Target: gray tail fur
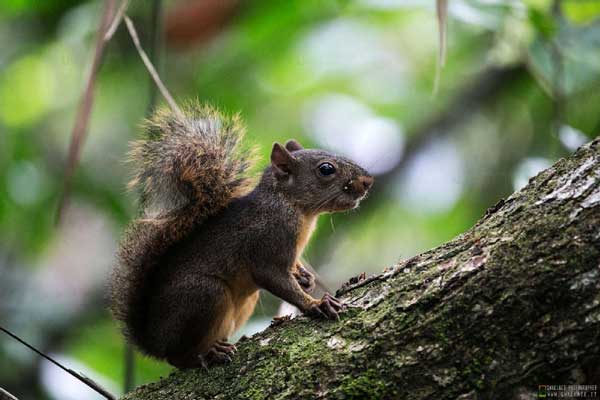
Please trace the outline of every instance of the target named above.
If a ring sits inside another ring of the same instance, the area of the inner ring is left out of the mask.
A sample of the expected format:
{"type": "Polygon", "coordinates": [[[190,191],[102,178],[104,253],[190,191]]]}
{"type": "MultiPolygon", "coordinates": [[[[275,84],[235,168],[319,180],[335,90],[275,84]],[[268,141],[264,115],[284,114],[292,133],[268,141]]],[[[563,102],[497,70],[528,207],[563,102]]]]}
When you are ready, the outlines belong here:
{"type": "Polygon", "coordinates": [[[158,110],[144,125],[146,137],[132,143],[129,161],[134,165],[134,175],[129,187],[140,192],[141,217],[133,221],[127,229],[121,242],[118,254],[118,264],[114,269],[111,284],[111,306],[113,314],[122,324],[126,337],[146,353],[160,357],[144,339],[146,286],[154,269],[159,267],[161,257],[173,245],[187,236],[207,218],[225,208],[232,199],[244,195],[248,190],[248,170],[252,167],[255,152],[245,147],[243,141],[245,129],[238,116],[225,116],[210,106],[191,104],[184,108],[185,119],[180,119],[167,109],[158,110]]]}

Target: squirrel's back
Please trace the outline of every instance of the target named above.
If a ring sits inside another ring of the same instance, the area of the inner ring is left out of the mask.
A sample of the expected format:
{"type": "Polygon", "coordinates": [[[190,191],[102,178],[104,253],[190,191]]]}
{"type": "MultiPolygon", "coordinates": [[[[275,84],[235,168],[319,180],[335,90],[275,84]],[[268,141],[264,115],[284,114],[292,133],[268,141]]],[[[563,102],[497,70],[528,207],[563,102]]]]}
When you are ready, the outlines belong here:
{"type": "Polygon", "coordinates": [[[133,143],[129,158],[134,167],[134,176],[129,185],[140,194],[141,217],[131,223],[122,239],[118,255],[118,264],[114,270],[111,285],[111,308],[116,318],[121,321],[125,335],[144,352],[158,356],[152,345],[144,340],[146,290],[154,269],[160,267],[160,259],[173,245],[186,237],[205,220],[225,208],[231,200],[244,195],[248,188],[247,172],[253,164],[254,152],[243,145],[245,130],[238,116],[225,116],[211,107],[192,104],[184,108],[184,119],[166,109],[158,110],[145,124],[145,137],[133,143]]]}

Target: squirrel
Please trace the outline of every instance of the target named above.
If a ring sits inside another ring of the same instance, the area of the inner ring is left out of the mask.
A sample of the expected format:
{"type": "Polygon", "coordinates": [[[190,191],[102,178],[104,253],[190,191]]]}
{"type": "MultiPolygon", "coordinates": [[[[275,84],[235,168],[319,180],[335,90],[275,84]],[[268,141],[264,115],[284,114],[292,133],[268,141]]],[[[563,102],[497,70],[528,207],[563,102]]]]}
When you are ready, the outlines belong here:
{"type": "Polygon", "coordinates": [[[314,276],[300,263],[300,257],[315,227],[319,214],[355,209],[373,184],[373,178],[362,168],[348,159],[323,150],[305,149],[295,140],[273,144],[269,165],[253,189],[249,173],[255,161],[255,151],[244,143],[245,129],[238,115],[228,116],[207,105],[189,104],[183,109],[183,116],[161,108],[145,122],[146,137],[132,143],[129,160],[134,164],[134,176],[129,186],[140,192],[141,215],[129,225],[120,244],[111,280],[111,308],[115,318],[120,320],[125,337],[144,353],[167,362],[180,369],[202,367],[215,363],[229,362],[237,349],[227,340],[249,318],[263,289],[299,308],[306,315],[337,320],[344,307],[341,301],[326,292],[321,299],[313,299],[314,276]]]}

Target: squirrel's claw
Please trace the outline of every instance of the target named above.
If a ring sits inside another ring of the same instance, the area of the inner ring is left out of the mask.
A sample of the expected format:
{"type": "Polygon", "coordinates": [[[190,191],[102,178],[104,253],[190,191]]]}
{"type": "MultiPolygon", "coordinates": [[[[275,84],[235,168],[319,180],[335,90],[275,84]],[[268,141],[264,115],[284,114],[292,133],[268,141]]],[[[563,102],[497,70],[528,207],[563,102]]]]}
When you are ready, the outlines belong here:
{"type": "Polygon", "coordinates": [[[328,318],[333,319],[339,320],[340,319],[339,314],[333,307],[330,303],[326,302],[325,301],[322,305],[322,306],[325,310],[326,315],[327,313],[328,318]]]}
{"type": "Polygon", "coordinates": [[[310,311],[310,313],[316,316],[323,317],[329,319],[334,319],[339,320],[339,313],[343,311],[344,305],[339,300],[327,293],[325,293],[319,303],[313,307],[310,311]]]}
{"type": "Polygon", "coordinates": [[[217,341],[207,352],[205,356],[211,363],[228,363],[232,361],[232,357],[237,350],[236,346],[225,341],[217,341]]]}
{"type": "Polygon", "coordinates": [[[311,310],[311,314],[317,317],[318,317],[326,319],[328,318],[327,314],[325,314],[325,312],[321,310],[319,306],[314,306],[311,310]]]}
{"type": "Polygon", "coordinates": [[[328,301],[335,305],[336,309],[336,310],[340,311],[344,309],[345,308],[345,304],[341,301],[335,297],[329,294],[330,293],[325,293],[323,297],[325,299],[326,297],[328,301]]]}
{"type": "Polygon", "coordinates": [[[223,352],[233,355],[237,352],[237,347],[233,344],[228,343],[227,341],[221,340],[222,341],[217,341],[214,346],[216,348],[223,352]]]}
{"type": "Polygon", "coordinates": [[[205,357],[203,355],[199,355],[198,358],[198,365],[202,367],[204,370],[208,372],[209,368],[208,364],[205,357]]]}

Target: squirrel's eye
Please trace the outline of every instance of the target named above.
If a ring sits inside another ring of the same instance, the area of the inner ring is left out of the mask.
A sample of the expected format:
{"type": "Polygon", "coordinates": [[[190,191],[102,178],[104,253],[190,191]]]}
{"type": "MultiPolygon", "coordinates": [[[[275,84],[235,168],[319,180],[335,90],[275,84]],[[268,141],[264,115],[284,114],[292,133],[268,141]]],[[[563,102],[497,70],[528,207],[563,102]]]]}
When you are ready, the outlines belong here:
{"type": "Polygon", "coordinates": [[[320,164],[318,168],[319,172],[322,176],[328,176],[333,174],[336,172],[336,168],[330,163],[327,162],[320,164]]]}

